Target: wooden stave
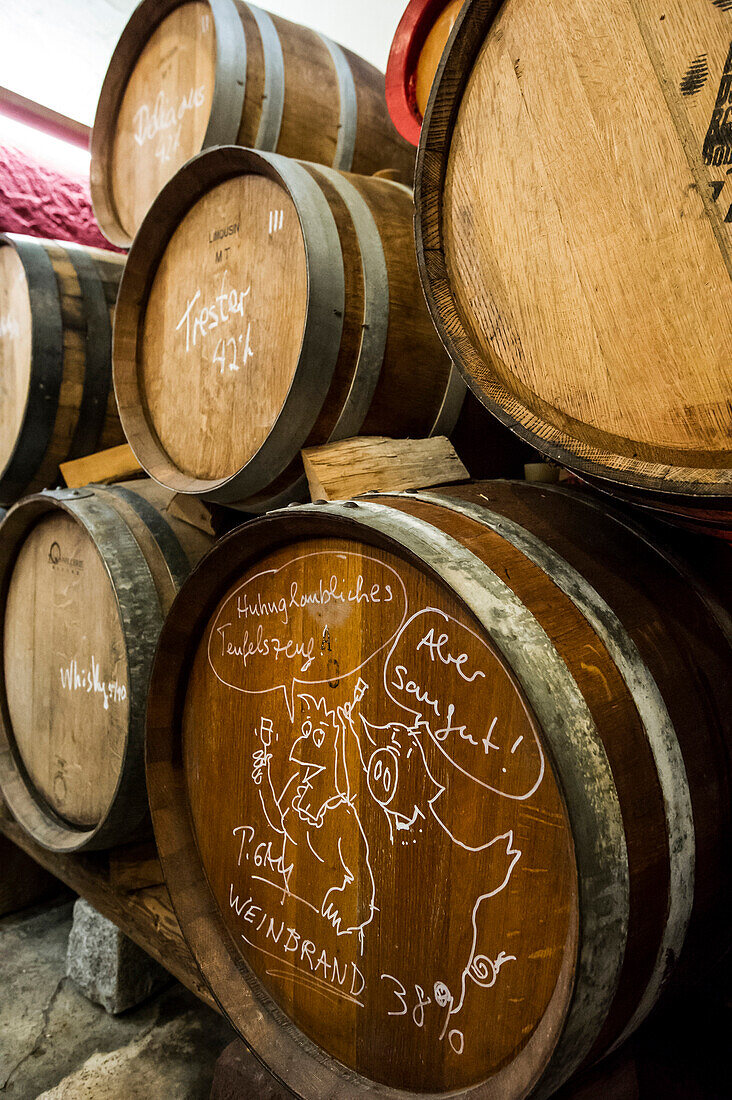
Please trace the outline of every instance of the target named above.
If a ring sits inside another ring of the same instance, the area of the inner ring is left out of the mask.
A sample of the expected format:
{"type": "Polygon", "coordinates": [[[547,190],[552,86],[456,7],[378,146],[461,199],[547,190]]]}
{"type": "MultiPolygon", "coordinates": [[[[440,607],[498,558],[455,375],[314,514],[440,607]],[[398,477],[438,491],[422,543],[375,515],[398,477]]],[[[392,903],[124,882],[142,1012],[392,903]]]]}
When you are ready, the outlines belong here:
{"type": "MultiPolygon", "coordinates": [[[[149,834],[150,826],[144,775],[144,716],[149,672],[160,628],[185,573],[212,540],[177,520],[167,521],[148,496],[146,483],[133,484],[133,489],[123,486],[90,486],[80,489],[46,491],[19,501],[4,517],[0,545],[0,607],[4,607],[15,562],[25,539],[40,518],[62,511],[81,525],[92,540],[103,561],[113,589],[125,638],[130,699],[128,732],[116,790],[105,815],[96,826],[87,829],[71,826],[55,813],[33,786],[15,746],[5,693],[0,691],[0,790],[11,812],[27,833],[46,849],[66,853],[104,849],[149,834]],[[132,509],[141,522],[133,529],[124,513],[125,506],[132,509]]],[[[4,652],[4,642],[0,635],[0,652],[4,652]]]]}
{"type": "MultiPolygon", "coordinates": [[[[225,929],[207,892],[203,869],[190,866],[196,859],[195,841],[185,818],[185,778],[179,763],[170,764],[177,751],[177,683],[196,647],[197,630],[205,625],[221,591],[226,589],[267,544],[267,519],[253,521],[224,541],[197,573],[195,585],[189,585],[177,602],[161,640],[156,659],[148,715],[148,772],[153,818],[166,874],[170,876],[173,901],[186,936],[212,982],[221,981],[221,988],[213,990],[224,1011],[255,1045],[258,1040],[266,1045],[258,1050],[276,1074],[300,1096],[416,1096],[372,1085],[351,1074],[347,1081],[333,1070],[325,1089],[325,1068],[320,1064],[317,1078],[291,1062],[298,1049],[312,1049],[301,1035],[264,1034],[266,1029],[260,1018],[252,1031],[247,1031],[246,1014],[239,1004],[246,968],[227,956],[225,929]],[[227,982],[239,983],[238,993],[225,987],[227,982]],[[246,561],[231,564],[239,552],[246,561]],[[170,647],[181,647],[177,653],[170,653],[170,647]],[[214,949],[213,936],[221,937],[214,949]]],[[[404,530],[409,524],[418,534],[430,531],[421,546],[428,556],[436,545],[451,552],[463,546],[409,512],[415,502],[432,503],[453,511],[474,508],[461,502],[461,497],[469,501],[472,488],[458,488],[437,493],[402,494],[389,497],[379,495],[341,504],[320,504],[291,509],[272,518],[277,545],[302,535],[310,527],[314,533],[364,537],[364,525],[376,530],[397,529],[400,550],[404,548],[404,530]],[[389,516],[384,523],[382,501],[406,513],[395,520],[389,516]]],[[[618,989],[622,968],[625,943],[623,932],[612,948],[615,969],[605,1003],[595,1006],[595,1017],[588,1027],[586,1005],[581,1006],[576,1018],[577,1035],[567,1045],[561,1060],[553,1056],[550,1072],[533,1095],[548,1096],[583,1062],[592,1061],[602,1053],[595,1045],[618,989]]],[[[665,548],[660,551],[633,523],[615,514],[612,521],[628,530],[631,539],[647,544],[645,552],[656,558],[668,577],[669,567],[679,584],[689,584],[695,600],[703,605],[703,614],[714,620],[713,631],[721,633],[723,647],[729,647],[731,636],[729,611],[721,608],[688,571],[688,565],[665,548]]],[[[628,1019],[617,1021],[615,1035],[604,1036],[604,1051],[623,1040],[638,1023],[658,993],[667,960],[665,950],[675,945],[668,939],[661,941],[654,953],[656,961],[644,1003],[643,990],[638,990],[638,1009],[631,1023],[628,1019]]],[[[683,941],[689,912],[690,877],[694,878],[688,833],[684,841],[683,829],[667,842],[671,858],[676,840],[687,846],[680,856],[687,869],[674,879],[681,911],[667,923],[675,926],[676,947],[683,941]]],[[[566,590],[570,599],[612,609],[602,589],[592,579],[573,591],[578,571],[565,557],[566,590]]],[[[551,502],[564,497],[580,507],[587,504],[602,515],[609,514],[593,501],[587,502],[565,490],[516,486],[530,499],[540,493],[551,502]]],[[[519,524],[501,517],[500,510],[492,522],[499,534],[538,545],[541,540],[519,524]]],[[[615,644],[634,654],[633,636],[622,626],[615,644]]],[[[647,683],[653,683],[654,671],[649,670],[647,651],[639,662],[647,683]]],[[[481,1091],[482,1087],[456,1094],[472,1097],[502,1095],[481,1091]]],[[[487,575],[467,569],[463,573],[472,582],[487,575]]],[[[597,961],[593,959],[584,972],[596,978],[597,961]]],[[[545,565],[558,553],[544,545],[545,565]]],[[[705,797],[696,776],[695,802],[705,797]]],[[[417,557],[421,567],[429,574],[433,567],[417,557]]],[[[638,696],[643,706],[642,690],[636,686],[633,704],[638,696]]],[[[686,751],[694,746],[686,729],[686,751]]],[[[504,483],[488,484],[490,490],[497,484],[499,498],[504,483]]],[[[610,778],[607,790],[615,791],[614,780],[610,778]]],[[[610,626],[606,635],[611,638],[617,627],[610,626]]],[[[526,692],[531,686],[530,677],[522,685],[526,692]]],[[[618,857],[618,869],[623,869],[622,852],[618,857]]],[[[586,785],[586,779],[579,778],[580,786],[586,785]]],[[[480,583],[475,596],[480,601],[480,583]]]]}
{"type": "MultiPolygon", "coordinates": [[[[384,274],[384,239],[366,197],[356,188],[371,183],[365,177],[345,176],[332,169],[235,146],[223,146],[195,156],[170,180],[148,213],[128,256],[117,305],[113,344],[113,376],[118,408],[128,441],[149,475],[172,490],[257,513],[303,499],[307,487],[298,456],[321,415],[342,345],[344,254],[338,225],[319,180],[338,191],[358,240],[363,278],[370,281],[361,307],[373,326],[363,330],[351,388],[324,442],[343,437],[340,432],[357,433],[371,413],[370,401],[386,374],[386,346],[392,321],[389,289],[378,285],[384,274]],[[183,217],[208,190],[225,181],[252,171],[282,184],[295,203],[304,237],[309,268],[308,315],[298,368],[286,402],[262,447],[242,469],[229,477],[207,481],[186,476],[173,465],[146,418],[144,396],[138,388],[136,361],[138,336],[152,282],[171,235],[183,217]]],[[[438,406],[424,427],[425,434],[449,434],[459,417],[466,389],[455,368],[449,365],[436,337],[433,342],[438,364],[444,360],[446,385],[438,406]]],[[[381,180],[375,184],[392,192],[412,194],[400,184],[381,180]]],[[[423,328],[432,341],[433,328],[425,314],[423,328]]],[[[392,376],[399,365],[392,354],[390,361],[392,376]]]]}
{"type": "Polygon", "coordinates": [[[84,456],[100,446],[112,446],[124,439],[117,419],[111,382],[111,315],[124,262],[121,257],[96,249],[2,234],[0,244],[16,250],[26,271],[31,305],[32,324],[31,372],[25,411],[13,452],[4,470],[0,472],[0,497],[5,504],[12,504],[24,494],[48,487],[58,478],[58,461],[52,461],[54,449],[61,460],[84,456]],[[57,418],[60,391],[66,376],[65,329],[60,278],[54,264],[66,261],[71,265],[78,286],[85,330],[85,355],[83,387],[70,440],[64,444],[57,418]]]}
{"type": "Polygon", "coordinates": [[[725,531],[732,492],[729,469],[717,468],[717,482],[709,482],[709,470],[683,466],[671,466],[634,459],[631,468],[618,471],[607,464],[615,455],[575,440],[524,409],[522,419],[503,405],[521,406],[497,381],[492,388],[501,392],[501,401],[485,393],[474,377],[469,364],[481,362],[460,319],[452,296],[442,237],[442,191],[450,146],[449,138],[460,108],[462,94],[483,43],[483,33],[499,14],[504,0],[465,0],[439,64],[422,126],[415,173],[415,237],[421,282],[435,326],[453,361],[460,366],[466,384],[482,405],[519,439],[547,457],[619,496],[626,494],[661,510],[668,500],[691,512],[698,510],[703,518],[709,506],[721,505],[707,524],[690,519],[688,525],[707,534],[716,532],[720,519],[725,531]]]}
{"type": "MultiPolygon", "coordinates": [[[[263,99],[253,147],[261,151],[276,151],[285,104],[285,71],[277,22],[284,29],[293,24],[241,0],[207,0],[213,16],[217,52],[214,97],[202,149],[231,144],[251,144],[240,139],[240,131],[246,127],[247,27],[255,26],[259,41],[248,45],[263,53],[263,73],[252,74],[264,82],[263,99]]],[[[149,39],[163,20],[181,4],[181,0],[144,0],[136,7],[116,46],[101,89],[90,142],[91,160],[90,182],[93,208],[101,229],[111,243],[128,249],[133,239],[121,224],[115,205],[111,180],[111,157],[116,116],[132,69],[149,39]]],[[[340,94],[339,121],[336,133],[336,155],[332,166],[344,170],[373,171],[383,166],[366,146],[370,139],[359,127],[358,98],[367,97],[371,110],[382,114],[384,131],[391,123],[385,107],[381,109],[377,69],[317,32],[311,31],[322,43],[330,55],[340,94]],[[354,75],[354,67],[363,70],[357,87],[354,75]],[[376,87],[366,86],[376,80],[376,87]]],[[[395,132],[389,138],[394,151],[390,159],[405,179],[411,180],[414,154],[395,132]]],[[[288,155],[310,156],[307,139],[296,151],[290,150],[288,155]]]]}

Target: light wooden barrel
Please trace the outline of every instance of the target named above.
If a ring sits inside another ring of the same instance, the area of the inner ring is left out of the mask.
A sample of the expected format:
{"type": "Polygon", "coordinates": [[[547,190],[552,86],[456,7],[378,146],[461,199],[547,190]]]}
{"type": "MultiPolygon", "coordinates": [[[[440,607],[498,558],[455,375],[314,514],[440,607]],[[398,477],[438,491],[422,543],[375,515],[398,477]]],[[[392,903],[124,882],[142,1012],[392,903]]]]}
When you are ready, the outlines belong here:
{"type": "Polygon", "coordinates": [[[130,252],[118,299],[113,350],[115,390],[124,431],[140,463],[156,479],[174,490],[257,511],[303,497],[305,485],[299,449],[359,434],[410,437],[449,433],[459,413],[466,388],[443,350],[421,295],[412,239],[412,202],[409,190],[394,181],[345,174],[320,166],[234,147],[221,147],[194,158],[171,180],[152,208],[130,252]]]}
{"type": "Polygon", "coordinates": [[[179,586],[212,540],[197,529],[172,517],[166,510],[172,494],[147,480],[113,486],[51,491],[24,499],[8,513],[0,529],[0,608],[3,676],[0,691],[0,792],[22,827],[45,848],[66,852],[111,846],[140,835],[148,818],[143,759],[144,712],[150,665],[162,622],[179,586]]]}
{"type": "Polygon", "coordinates": [[[420,270],[432,315],[449,350],[475,393],[496,416],[543,453],[612,490],[615,485],[658,503],[729,513],[732,500],[732,291],[732,141],[731,5],[701,0],[570,1],[548,5],[537,0],[471,0],[464,8],[443,63],[422,133],[415,194],[420,270]]]}
{"type": "Polygon", "coordinates": [[[386,100],[390,115],[398,132],[413,145],[418,146],[422,123],[434,79],[446,44],[462,6],[462,0],[409,0],[392,42],[386,72],[386,100]]]}
{"type": "Polygon", "coordinates": [[[680,955],[695,962],[730,938],[726,914],[718,911],[729,882],[730,612],[696,582],[685,565],[593,499],[558,487],[495,481],[458,489],[289,508],[254,519],[218,543],[182,590],[162,631],[153,669],[147,719],[147,776],[155,834],[167,882],[183,932],[220,1006],[257,1055],[297,1096],[309,1099],[446,1096],[485,1100],[544,1097],[631,1032],[650,1010],[680,955]]]}
{"type": "Polygon", "coordinates": [[[161,186],[190,158],[209,146],[237,144],[366,174],[393,167],[411,184],[415,153],[394,130],[384,100],[384,76],[366,61],[314,31],[237,0],[144,0],[134,12],[117,45],[102,88],[92,135],[91,190],[95,214],[105,235],[115,244],[128,246],[161,186]]]}
{"type": "Polygon", "coordinates": [[[94,248],[13,235],[0,235],[0,502],[7,505],[25,494],[58,484],[59,463],[125,442],[116,411],[111,375],[112,317],[117,290],[124,263],[123,257],[94,248]]]}

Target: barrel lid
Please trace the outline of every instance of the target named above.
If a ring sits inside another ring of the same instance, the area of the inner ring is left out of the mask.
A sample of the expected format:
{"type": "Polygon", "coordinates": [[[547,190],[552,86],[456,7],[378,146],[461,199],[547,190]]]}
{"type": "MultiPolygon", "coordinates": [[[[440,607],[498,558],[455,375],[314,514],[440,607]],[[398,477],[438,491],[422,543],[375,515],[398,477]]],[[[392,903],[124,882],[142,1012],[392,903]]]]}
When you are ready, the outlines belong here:
{"type": "Polygon", "coordinates": [[[92,136],[91,190],[94,210],[103,232],[112,243],[128,247],[157,194],[178,169],[206,145],[235,140],[240,122],[246,72],[246,46],[243,29],[233,0],[144,0],[137,7],[120,37],[106,74],[96,114],[92,136]]]}
{"type": "Polygon", "coordinates": [[[572,835],[560,782],[528,698],[493,639],[455,592],[405,547],[370,535],[359,524],[361,505],[352,505],[325,535],[313,508],[301,538],[295,535],[305,510],[292,509],[247,526],[247,542],[235,534],[236,560],[222,543],[180,598],[161,637],[148,716],[148,780],[157,839],[183,930],[220,1003],[260,1056],[303,1097],[459,1092],[484,1097],[521,1094],[535,1082],[562,1029],[572,992],[577,952],[577,875],[572,835]],[[182,621],[200,641],[181,666],[173,652],[182,621]],[[288,1056],[263,1022],[262,1006],[274,1027],[293,1037],[300,1054],[288,1056]],[[309,1071],[302,1055],[318,1048],[309,1071]]]}
{"type": "Polygon", "coordinates": [[[127,737],[129,710],[126,646],[115,595],[105,565],[87,530],[66,510],[55,509],[40,516],[20,546],[8,578],[3,613],[3,645],[4,699],[13,751],[38,800],[71,830],[78,829],[80,835],[99,826],[115,796],[127,737]]]}
{"type": "Polygon", "coordinates": [[[30,385],[32,336],[32,321],[30,295],[26,272],[20,256],[9,238],[1,237],[0,242],[0,471],[5,469],[15,449],[26,410],[30,385]]]}
{"type": "Polygon", "coordinates": [[[203,480],[227,479],[256,455],[282,409],[297,369],[306,316],[308,283],[304,240],[294,202],[279,183],[259,175],[244,174],[215,186],[193,205],[171,238],[153,278],[145,316],[140,359],[140,381],[152,426],[173,464],[189,476],[203,480]]]}
{"type": "Polygon", "coordinates": [[[314,425],[329,388],[340,345],[344,308],[344,270],[337,225],[318,180],[304,165],[281,156],[224,146],[199,153],[170,181],[152,207],[129,254],[117,301],[114,342],[114,382],[120,416],[128,439],[142,465],[155,479],[177,492],[202,494],[224,503],[239,502],[267,488],[295,459],[314,425]]]}
{"type": "Polygon", "coordinates": [[[574,0],[558,5],[467,2],[445,58],[422,132],[416,190],[418,251],[422,278],[437,326],[475,393],[505,423],[546,454],[579,471],[648,490],[693,496],[730,494],[732,481],[729,399],[732,357],[732,264],[730,150],[725,128],[730,106],[730,20],[726,5],[697,0],[617,8],[574,0]]]}

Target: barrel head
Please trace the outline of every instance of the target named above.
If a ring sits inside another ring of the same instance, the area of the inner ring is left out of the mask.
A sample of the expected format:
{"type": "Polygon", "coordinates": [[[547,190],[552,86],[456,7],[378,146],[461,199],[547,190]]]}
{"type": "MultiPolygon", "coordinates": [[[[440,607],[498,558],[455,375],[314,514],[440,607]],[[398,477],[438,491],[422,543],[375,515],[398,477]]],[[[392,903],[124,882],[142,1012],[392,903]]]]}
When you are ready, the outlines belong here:
{"type": "Polygon", "coordinates": [[[115,594],[103,562],[88,533],[69,514],[60,511],[43,516],[32,529],[20,549],[8,583],[3,630],[5,694],[15,752],[38,797],[67,825],[89,830],[99,824],[111,804],[117,785],[126,742],[129,713],[127,654],[115,594]]]}
{"type": "MultiPolygon", "coordinates": [[[[207,621],[192,663],[182,714],[183,769],[196,845],[217,913],[250,986],[266,1005],[274,1005],[324,1053],[373,1084],[422,1093],[465,1089],[494,1079],[495,1095],[507,1095],[538,1076],[547,1050],[561,1029],[573,982],[577,936],[577,885],[572,840],[562,794],[530,707],[509,667],[473,615],[448,587],[401,554],[346,538],[313,538],[270,551],[229,582],[207,621]]],[[[226,1006],[238,999],[233,988],[223,997],[226,1006]]]]}
{"type": "Polygon", "coordinates": [[[5,469],[15,449],[26,409],[30,384],[32,333],[31,303],[27,278],[20,256],[11,244],[0,242],[0,472],[5,469]]]}
{"type": "Polygon", "coordinates": [[[219,184],[204,194],[190,209],[172,235],[153,277],[142,335],[139,383],[152,427],[172,464],[186,475],[201,480],[225,479],[235,474],[257,453],[283,408],[297,368],[305,324],[308,290],[305,244],[294,202],[276,181],[254,174],[243,174],[219,184]]]}
{"type": "Polygon", "coordinates": [[[130,71],[113,126],[110,161],[110,191],[120,225],[131,240],[156,195],[176,171],[203,147],[213,100],[216,70],[216,34],[209,4],[195,0],[175,7],[153,31],[130,71]]]}
{"type": "Polygon", "coordinates": [[[729,132],[731,63],[729,5],[701,0],[539,3],[509,0],[502,4],[467,4],[444,65],[423,138],[417,199],[422,273],[437,323],[476,394],[509,426],[548,455],[575,469],[622,485],[692,497],[730,495],[732,480],[730,393],[732,353],[732,192],[729,132]]]}

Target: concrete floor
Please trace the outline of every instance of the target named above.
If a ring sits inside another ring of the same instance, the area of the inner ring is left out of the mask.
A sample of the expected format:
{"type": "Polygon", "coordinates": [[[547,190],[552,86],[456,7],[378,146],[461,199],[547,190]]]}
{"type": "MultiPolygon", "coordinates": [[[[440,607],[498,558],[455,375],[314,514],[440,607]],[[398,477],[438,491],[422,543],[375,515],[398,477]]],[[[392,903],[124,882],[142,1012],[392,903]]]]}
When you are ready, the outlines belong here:
{"type": "Polygon", "coordinates": [[[216,1058],[235,1035],[229,1025],[176,982],[137,1008],[115,1017],[85,998],[66,976],[66,949],[72,918],[72,901],[64,901],[0,919],[0,1100],[208,1100],[216,1058]]]}

